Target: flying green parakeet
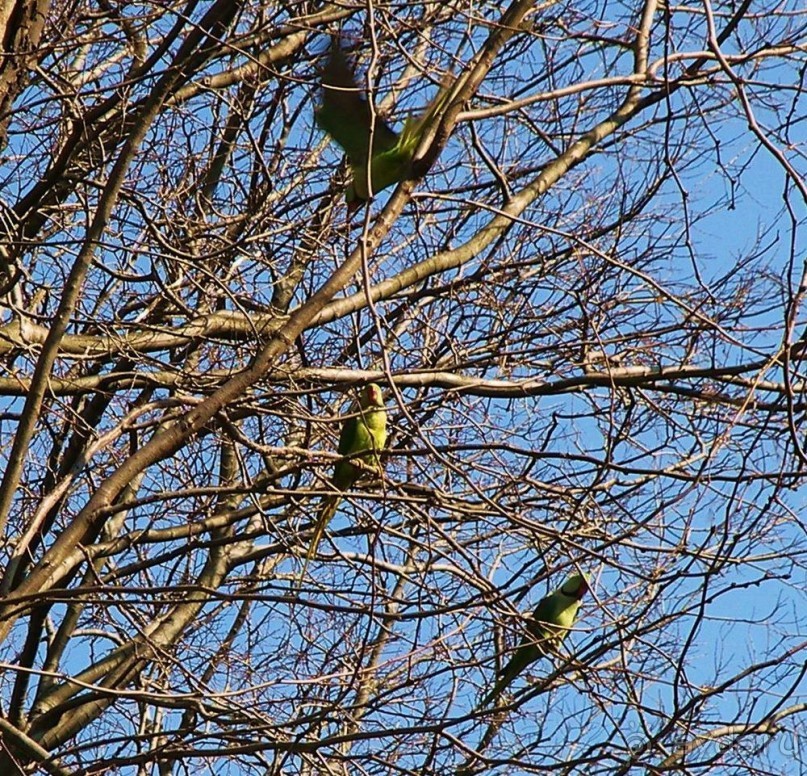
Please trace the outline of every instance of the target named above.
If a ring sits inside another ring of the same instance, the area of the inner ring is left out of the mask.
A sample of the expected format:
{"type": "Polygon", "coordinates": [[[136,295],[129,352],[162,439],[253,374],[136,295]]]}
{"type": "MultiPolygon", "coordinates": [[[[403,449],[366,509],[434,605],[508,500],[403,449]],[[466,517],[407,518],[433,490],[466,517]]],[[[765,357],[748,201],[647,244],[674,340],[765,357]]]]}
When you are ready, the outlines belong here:
{"type": "MultiPolygon", "coordinates": [[[[368,384],[361,389],[357,403],[353,408],[354,415],[346,420],[342,426],[337,452],[343,456],[354,456],[337,461],[331,483],[338,492],[348,490],[359,478],[368,473],[366,466],[381,470],[378,454],[384,447],[387,435],[387,417],[381,389],[377,384],[368,384]],[[367,455],[356,455],[365,451],[367,455]]],[[[326,528],[336,511],[342,495],[334,494],[323,499],[315,527],[313,537],[306,556],[306,564],[313,558],[326,528]]]]}
{"type": "Polygon", "coordinates": [[[499,673],[499,677],[491,691],[486,695],[482,702],[483,707],[491,704],[512,681],[519,674],[529,665],[549,652],[557,650],[575,623],[582,599],[589,588],[586,578],[578,573],[567,578],[562,586],[539,602],[526,627],[528,632],[524,637],[507,664],[499,673]]]}
{"type": "Polygon", "coordinates": [[[316,121],[344,150],[352,170],[352,180],[346,190],[345,197],[349,210],[354,210],[382,190],[407,178],[411,173],[411,162],[423,136],[436,114],[444,107],[449,91],[445,86],[420,118],[407,118],[401,134],[396,133],[374,112],[362,94],[338,41],[332,41],[329,59],[322,73],[323,99],[315,114],[316,121]]]}

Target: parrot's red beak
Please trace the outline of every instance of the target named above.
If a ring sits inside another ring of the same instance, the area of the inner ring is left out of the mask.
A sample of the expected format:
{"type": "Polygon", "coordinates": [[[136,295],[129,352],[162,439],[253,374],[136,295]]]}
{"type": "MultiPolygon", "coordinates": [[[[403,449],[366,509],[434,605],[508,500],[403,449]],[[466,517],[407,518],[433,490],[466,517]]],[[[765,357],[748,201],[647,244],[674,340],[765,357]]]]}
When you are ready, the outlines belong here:
{"type": "Polygon", "coordinates": [[[381,404],[381,399],[380,392],[377,387],[373,386],[369,386],[367,389],[367,398],[371,404],[381,404]]]}

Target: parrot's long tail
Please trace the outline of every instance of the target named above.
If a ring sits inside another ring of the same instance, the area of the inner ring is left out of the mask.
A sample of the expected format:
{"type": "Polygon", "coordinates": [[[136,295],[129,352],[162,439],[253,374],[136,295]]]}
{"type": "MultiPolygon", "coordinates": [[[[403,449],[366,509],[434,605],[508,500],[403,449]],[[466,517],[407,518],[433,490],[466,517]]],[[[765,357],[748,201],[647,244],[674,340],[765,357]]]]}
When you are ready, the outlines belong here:
{"type": "Polygon", "coordinates": [[[523,669],[525,664],[520,659],[520,653],[517,651],[510,660],[501,670],[497,675],[497,679],[493,687],[487,695],[481,700],[480,708],[484,708],[494,704],[504,690],[523,669]]]}
{"type": "Polygon", "coordinates": [[[304,560],[301,574],[299,580],[299,587],[301,587],[305,578],[308,564],[315,555],[326,528],[329,523],[337,511],[338,505],[341,499],[335,495],[324,498],[317,519],[311,541],[304,560]]]}
{"type": "Polygon", "coordinates": [[[306,554],[306,564],[314,557],[327,526],[335,514],[340,500],[339,496],[329,496],[324,499],[317,519],[310,545],[306,554]]]}

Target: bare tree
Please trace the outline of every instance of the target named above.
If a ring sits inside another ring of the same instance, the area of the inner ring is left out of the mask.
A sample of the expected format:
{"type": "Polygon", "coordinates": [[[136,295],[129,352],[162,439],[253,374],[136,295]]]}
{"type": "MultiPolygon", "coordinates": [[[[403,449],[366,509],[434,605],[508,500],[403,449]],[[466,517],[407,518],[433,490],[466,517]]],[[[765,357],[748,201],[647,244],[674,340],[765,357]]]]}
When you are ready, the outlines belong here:
{"type": "Polygon", "coordinates": [[[53,2],[15,0],[0,13],[5,53],[0,64],[1,185],[2,539],[0,772],[68,774],[521,774],[805,774],[805,521],[804,179],[807,12],[800,3],[666,3],[442,2],[53,2]],[[348,177],[341,150],[314,123],[321,68],[337,35],[377,116],[399,127],[444,88],[451,93],[416,154],[409,178],[350,217],[343,201],[348,177]],[[340,426],[359,385],[383,384],[390,418],[383,477],[360,481],[344,498],[314,561],[303,564],[319,502],[328,493],[340,426]],[[480,702],[524,630],[524,613],[574,571],[586,572],[592,585],[575,629],[558,653],[531,664],[489,709],[480,702]]]}

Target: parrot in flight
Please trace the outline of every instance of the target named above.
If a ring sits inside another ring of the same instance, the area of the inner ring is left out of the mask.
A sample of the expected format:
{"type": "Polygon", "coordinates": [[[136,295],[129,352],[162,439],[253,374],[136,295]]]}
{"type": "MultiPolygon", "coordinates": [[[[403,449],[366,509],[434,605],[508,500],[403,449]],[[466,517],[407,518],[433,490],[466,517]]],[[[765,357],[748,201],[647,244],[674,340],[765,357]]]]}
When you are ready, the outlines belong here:
{"type": "Polygon", "coordinates": [[[407,118],[401,135],[394,131],[375,113],[362,95],[339,42],[334,40],[331,45],[329,59],[322,73],[323,96],[321,105],[315,112],[316,121],[344,150],[351,168],[352,180],[346,189],[345,198],[349,211],[353,211],[380,191],[405,179],[411,174],[411,162],[425,132],[445,104],[449,91],[445,86],[420,118],[407,118]]]}
{"type": "Polygon", "coordinates": [[[519,674],[529,665],[548,653],[556,651],[568,634],[575,622],[583,597],[590,588],[584,575],[576,574],[567,578],[561,587],[551,594],[540,600],[526,627],[527,632],[507,664],[499,671],[499,677],[491,691],[486,695],[482,702],[483,707],[491,704],[512,681],[519,674]]]}
{"type": "MultiPolygon", "coordinates": [[[[331,483],[334,489],[340,491],[349,490],[355,482],[368,472],[366,466],[380,471],[380,463],[378,453],[384,448],[387,435],[387,417],[381,389],[378,384],[372,383],[361,388],[357,404],[353,408],[353,416],[348,418],[342,426],[337,452],[343,456],[353,456],[337,461],[331,483]]],[[[316,553],[319,544],[328,524],[335,514],[342,497],[338,493],[323,499],[318,515],[311,543],[307,552],[305,563],[307,565],[316,553]]]]}

